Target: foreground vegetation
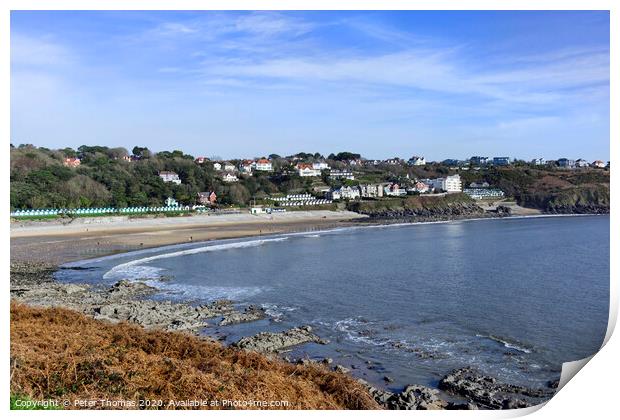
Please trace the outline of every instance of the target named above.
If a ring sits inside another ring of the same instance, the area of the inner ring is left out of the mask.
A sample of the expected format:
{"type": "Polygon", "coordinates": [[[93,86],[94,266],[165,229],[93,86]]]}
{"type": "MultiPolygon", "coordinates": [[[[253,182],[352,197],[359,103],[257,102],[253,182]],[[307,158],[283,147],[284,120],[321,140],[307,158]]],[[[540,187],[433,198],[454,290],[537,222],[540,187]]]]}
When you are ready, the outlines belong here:
{"type": "MultiPolygon", "coordinates": [[[[33,400],[123,400],[136,402],[134,408],[175,408],[168,405],[170,401],[206,400],[213,401],[287,401],[288,405],[273,406],[267,408],[310,409],[379,409],[378,405],[361,384],[349,377],[316,364],[296,365],[270,359],[260,354],[229,348],[208,340],[184,334],[159,331],[148,331],[137,326],[126,324],[110,324],[94,320],[76,312],[60,308],[44,309],[11,303],[11,394],[33,400]],[[150,401],[141,407],[139,401],[150,401]],[[163,401],[163,405],[154,402],[163,401]]],[[[206,408],[227,408],[220,405],[206,408]]]]}

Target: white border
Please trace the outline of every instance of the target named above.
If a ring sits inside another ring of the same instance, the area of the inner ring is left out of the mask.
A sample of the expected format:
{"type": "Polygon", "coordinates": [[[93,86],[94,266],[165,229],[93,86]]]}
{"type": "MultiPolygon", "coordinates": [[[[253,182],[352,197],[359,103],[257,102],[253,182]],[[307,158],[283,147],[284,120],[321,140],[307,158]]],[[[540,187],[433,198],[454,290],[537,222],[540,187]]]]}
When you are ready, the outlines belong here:
{"type": "MultiPolygon", "coordinates": [[[[611,10],[611,115],[620,115],[617,77],[620,73],[618,61],[618,40],[620,21],[618,2],[607,0],[580,1],[576,0],[505,0],[501,1],[483,0],[440,0],[432,1],[364,0],[352,1],[334,0],[296,1],[294,6],[290,0],[238,0],[220,1],[178,0],[174,2],[167,0],[86,0],[21,0],[5,0],[2,4],[3,13],[0,18],[1,77],[4,96],[1,105],[2,112],[0,128],[5,139],[10,139],[10,78],[9,62],[10,10],[202,10],[439,10],[611,10]]],[[[618,375],[618,338],[611,336],[616,319],[618,307],[618,283],[612,280],[610,291],[611,298],[610,317],[605,346],[579,375],[577,379],[570,381],[542,410],[532,409],[507,411],[451,412],[381,412],[381,416],[429,416],[469,418],[476,417],[498,418],[519,416],[535,411],[534,418],[558,417],[579,418],[586,416],[605,417],[614,411],[616,394],[612,388],[618,375]]],[[[9,208],[5,205],[2,216],[6,248],[1,258],[5,269],[5,292],[0,311],[3,321],[2,335],[6,357],[2,367],[2,395],[5,407],[8,411],[9,379],[8,357],[9,349],[9,280],[9,208]]],[[[220,416],[290,418],[290,413],[270,412],[226,411],[220,416]]],[[[109,412],[89,412],[88,416],[171,416],[180,413],[171,413],[109,412]]],[[[9,193],[9,154],[2,154],[4,178],[2,191],[7,200],[9,193]]],[[[620,232],[614,211],[619,205],[616,195],[612,194],[611,232],[620,232]]],[[[612,139],[619,139],[618,118],[611,118],[610,134],[612,139]]],[[[48,411],[44,414],[52,417],[77,415],[84,416],[83,412],[61,412],[48,411]]],[[[611,279],[618,279],[618,263],[612,256],[610,270],[611,279]]],[[[618,237],[611,235],[611,255],[618,256],[618,237]]],[[[43,412],[11,412],[11,416],[16,415],[41,417],[43,412]]],[[[618,156],[618,144],[610,142],[612,161],[618,156]]],[[[315,411],[299,411],[295,414],[306,418],[317,416],[315,411]]],[[[369,417],[379,413],[371,412],[358,412],[356,416],[369,417]]],[[[611,176],[612,186],[617,184],[618,176],[614,171],[611,176]]],[[[187,412],[183,416],[205,416],[205,413],[187,412]]],[[[336,416],[343,412],[327,412],[320,416],[336,416]]]]}

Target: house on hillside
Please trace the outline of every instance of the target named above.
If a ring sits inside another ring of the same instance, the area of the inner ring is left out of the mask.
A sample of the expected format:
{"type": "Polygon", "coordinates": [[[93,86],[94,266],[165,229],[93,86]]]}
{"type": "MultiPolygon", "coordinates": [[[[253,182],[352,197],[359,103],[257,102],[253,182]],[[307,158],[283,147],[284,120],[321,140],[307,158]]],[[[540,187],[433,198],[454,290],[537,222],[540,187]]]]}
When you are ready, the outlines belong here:
{"type": "Polygon", "coordinates": [[[231,183],[236,182],[238,181],[238,177],[233,174],[229,173],[225,173],[222,177],[222,179],[224,182],[231,183]]]}
{"type": "Polygon", "coordinates": [[[542,158],[536,158],[531,161],[531,163],[538,166],[542,166],[546,164],[546,161],[542,158]]]}
{"type": "Polygon", "coordinates": [[[432,188],[431,186],[426,183],[421,181],[417,181],[414,185],[414,191],[420,193],[425,193],[429,192],[432,188]]]}
{"type": "Polygon", "coordinates": [[[589,165],[589,163],[584,159],[579,159],[575,161],[575,166],[578,167],[588,167],[589,165]]]}
{"type": "Polygon", "coordinates": [[[351,159],[347,162],[349,166],[362,166],[363,164],[363,160],[361,159],[351,159]]]}
{"type": "Polygon", "coordinates": [[[160,178],[165,182],[170,182],[180,186],[181,182],[181,181],[177,173],[170,171],[161,171],[159,174],[160,178]]]}
{"type": "Polygon", "coordinates": [[[213,165],[213,169],[217,171],[221,171],[222,170],[222,166],[221,163],[217,162],[214,162],[213,165]]]}
{"type": "Polygon", "coordinates": [[[201,192],[197,193],[199,203],[205,205],[211,205],[215,204],[217,199],[217,195],[212,191],[209,191],[205,192],[201,192]]]}
{"type": "Polygon", "coordinates": [[[597,161],[592,162],[591,166],[594,167],[599,168],[603,168],[605,167],[605,163],[604,162],[600,160],[595,160],[597,161]]]}
{"type": "Polygon", "coordinates": [[[348,170],[331,170],[329,174],[329,178],[332,179],[343,179],[354,180],[355,178],[352,171],[348,170]]]}
{"type": "Polygon", "coordinates": [[[362,184],[359,185],[361,197],[366,198],[378,198],[383,197],[383,185],[379,184],[362,184]]]}
{"type": "Polygon", "coordinates": [[[498,166],[503,166],[510,165],[510,158],[508,157],[494,157],[493,160],[493,165],[498,166]]]}
{"type": "Polygon", "coordinates": [[[407,163],[411,166],[422,166],[426,165],[426,161],[424,157],[414,156],[410,158],[407,163]]]}
{"type": "Polygon", "coordinates": [[[81,162],[81,161],[79,158],[75,157],[68,157],[64,159],[63,164],[64,166],[74,168],[80,166],[81,162]]]}
{"type": "Polygon", "coordinates": [[[384,163],[390,165],[398,165],[401,163],[400,158],[396,157],[394,158],[384,160],[384,163]]]}
{"type": "Polygon", "coordinates": [[[384,195],[389,196],[403,196],[407,195],[407,192],[405,188],[401,188],[399,184],[395,183],[387,184],[384,188],[384,195]]]}
{"type": "Polygon", "coordinates": [[[251,174],[254,167],[254,161],[250,160],[243,160],[240,164],[239,168],[241,173],[247,174],[251,174]]]}
{"type": "Polygon", "coordinates": [[[576,167],[576,163],[575,160],[566,158],[559,158],[557,162],[558,166],[562,167],[563,168],[572,169],[576,167]]]}
{"type": "Polygon", "coordinates": [[[479,156],[472,156],[470,159],[470,163],[473,165],[487,165],[489,162],[489,157],[479,156]]]}
{"type": "Polygon", "coordinates": [[[299,176],[304,177],[317,177],[321,175],[321,170],[319,169],[314,168],[313,164],[307,163],[299,163],[295,166],[298,171],[299,176]]]}
{"type": "Polygon", "coordinates": [[[254,169],[258,171],[271,171],[273,170],[272,163],[267,159],[259,159],[255,162],[254,167],[254,169]]]}
{"type": "Polygon", "coordinates": [[[343,187],[329,191],[326,195],[328,199],[333,200],[352,200],[360,197],[360,192],[357,187],[353,187],[343,186],[343,187]]]}
{"type": "Polygon", "coordinates": [[[437,178],[430,181],[433,188],[437,190],[441,190],[449,193],[456,192],[462,192],[462,184],[461,180],[460,175],[456,174],[456,175],[449,176],[441,178],[437,178]]]}
{"type": "Polygon", "coordinates": [[[229,162],[225,162],[223,168],[224,171],[229,172],[234,172],[238,169],[233,164],[229,162]]]}
{"type": "Polygon", "coordinates": [[[209,160],[208,158],[204,157],[197,157],[195,160],[196,163],[198,164],[202,164],[209,160]]]}
{"type": "Polygon", "coordinates": [[[321,161],[319,162],[314,162],[312,165],[313,169],[319,170],[320,171],[325,170],[329,170],[330,168],[330,166],[325,162],[321,161]]]}

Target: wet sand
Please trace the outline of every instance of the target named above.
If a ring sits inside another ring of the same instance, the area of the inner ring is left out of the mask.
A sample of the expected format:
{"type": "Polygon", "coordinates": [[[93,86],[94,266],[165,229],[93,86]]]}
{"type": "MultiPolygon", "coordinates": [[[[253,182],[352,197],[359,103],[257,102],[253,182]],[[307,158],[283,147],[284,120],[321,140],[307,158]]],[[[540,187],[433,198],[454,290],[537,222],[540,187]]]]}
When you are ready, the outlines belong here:
{"type": "Polygon", "coordinates": [[[293,212],[286,214],[254,216],[247,214],[216,216],[201,216],[166,218],[137,219],[117,218],[85,218],[74,224],[64,224],[52,221],[32,222],[14,222],[11,226],[11,260],[41,262],[56,264],[135,250],[167,245],[221,239],[320,230],[348,226],[355,224],[351,220],[361,216],[351,212],[314,211],[312,212],[293,212]]]}

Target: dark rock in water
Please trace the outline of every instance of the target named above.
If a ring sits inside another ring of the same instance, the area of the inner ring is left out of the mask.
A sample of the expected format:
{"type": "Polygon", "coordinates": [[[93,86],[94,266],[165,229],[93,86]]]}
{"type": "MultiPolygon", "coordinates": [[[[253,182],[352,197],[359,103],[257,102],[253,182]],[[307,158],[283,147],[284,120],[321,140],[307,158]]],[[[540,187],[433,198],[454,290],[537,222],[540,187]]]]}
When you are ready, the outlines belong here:
{"type": "Polygon", "coordinates": [[[149,286],[142,282],[132,282],[128,280],[120,280],[111,287],[108,291],[111,297],[115,298],[115,299],[123,297],[134,297],[143,296],[155,292],[157,289],[153,287],[149,286]]]}
{"type": "Polygon", "coordinates": [[[384,378],[383,378],[385,382],[390,383],[394,382],[394,379],[388,376],[384,376],[384,378]]]}
{"type": "Polygon", "coordinates": [[[372,386],[367,382],[359,378],[358,381],[367,388],[369,393],[375,400],[379,404],[387,409],[398,410],[437,410],[448,409],[452,410],[461,409],[474,410],[479,408],[475,405],[470,403],[456,403],[443,400],[439,395],[439,391],[435,389],[419,385],[409,385],[403,389],[402,393],[395,393],[372,386]]]}
{"type": "Polygon", "coordinates": [[[278,352],[289,347],[309,342],[321,343],[324,341],[312,332],[312,328],[307,325],[302,327],[298,327],[279,333],[263,332],[250,337],[244,337],[232,345],[239,348],[264,353],[271,353],[278,352]]]}
{"type": "Polygon", "coordinates": [[[559,387],[559,379],[555,379],[557,380],[551,380],[547,382],[547,385],[549,388],[556,389],[559,387]]]}
{"type": "Polygon", "coordinates": [[[497,205],[495,212],[496,212],[498,216],[503,217],[511,216],[512,214],[512,209],[509,207],[503,205],[499,205],[498,207],[497,205]]]}
{"type": "Polygon", "coordinates": [[[400,394],[393,394],[387,398],[385,405],[388,409],[405,410],[435,410],[444,409],[447,407],[448,403],[438,397],[439,391],[434,389],[419,385],[408,385],[400,394]]]}
{"type": "Polygon", "coordinates": [[[466,367],[454,371],[444,377],[439,383],[439,388],[454,395],[463,397],[481,407],[493,409],[504,409],[521,408],[541,403],[550,398],[554,394],[546,390],[536,389],[520,386],[500,383],[495,378],[484,375],[470,367],[466,367]]]}
{"type": "Polygon", "coordinates": [[[251,305],[242,312],[233,312],[229,314],[224,316],[222,320],[219,323],[220,326],[223,326],[248,322],[259,320],[265,318],[265,309],[251,305]]]}
{"type": "Polygon", "coordinates": [[[328,365],[328,364],[332,364],[333,363],[333,359],[329,358],[324,358],[322,361],[322,363],[328,365]]]}

